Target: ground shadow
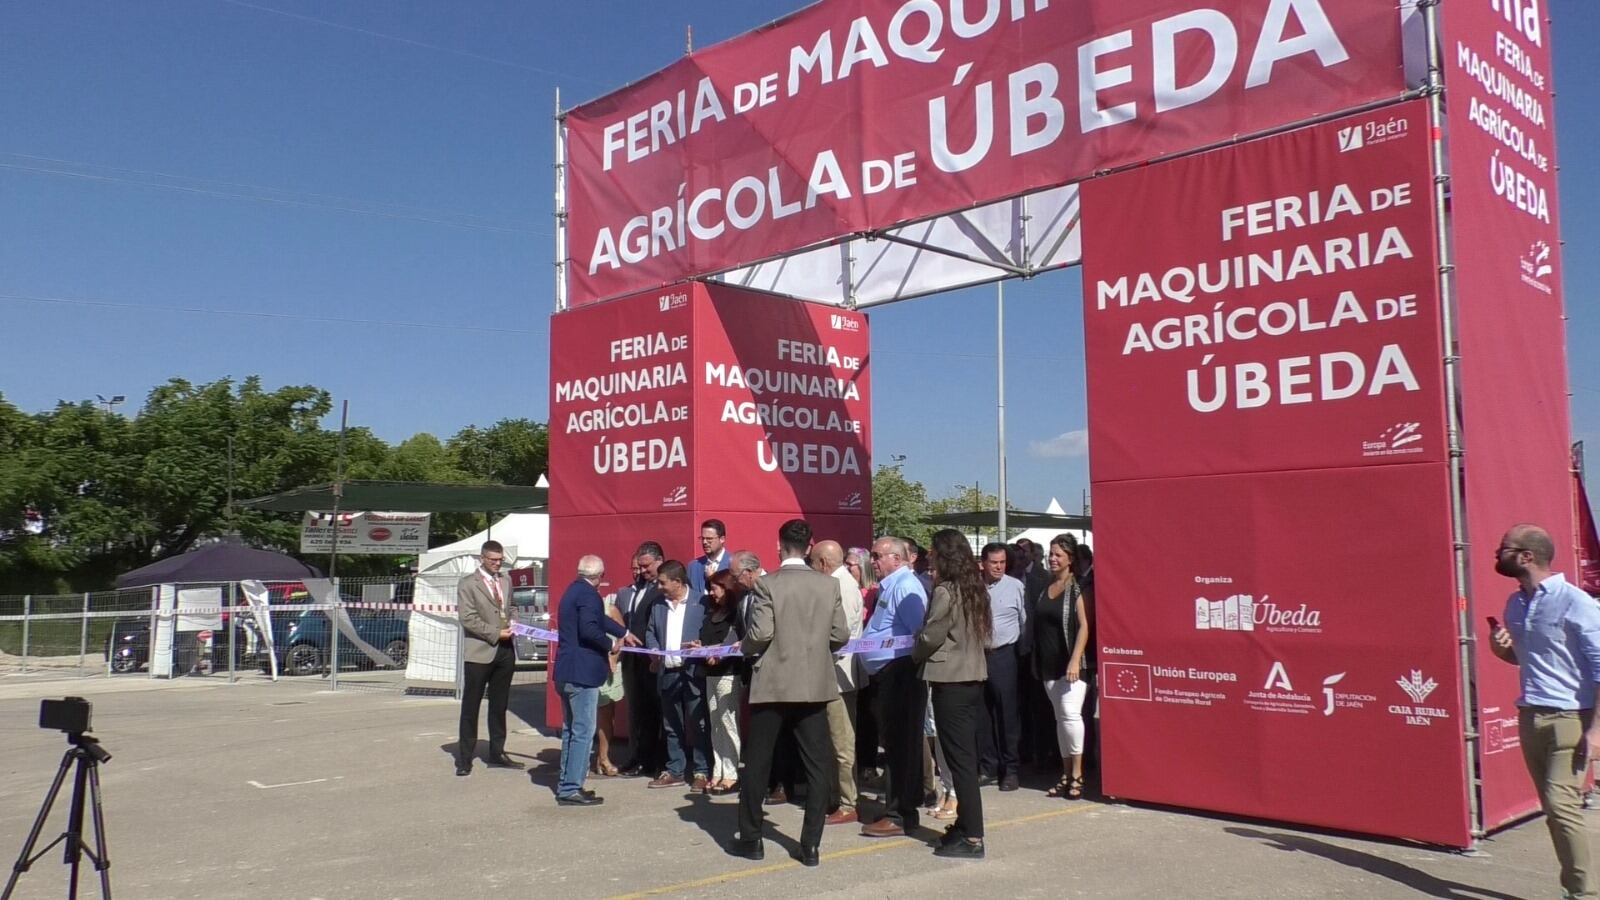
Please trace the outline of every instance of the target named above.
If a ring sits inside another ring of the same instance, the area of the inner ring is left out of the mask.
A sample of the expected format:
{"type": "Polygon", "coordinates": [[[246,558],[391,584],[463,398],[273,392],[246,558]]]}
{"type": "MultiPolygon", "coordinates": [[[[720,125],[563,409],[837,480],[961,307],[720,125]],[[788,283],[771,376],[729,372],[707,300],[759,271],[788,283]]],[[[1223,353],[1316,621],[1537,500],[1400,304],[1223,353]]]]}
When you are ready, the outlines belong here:
{"type": "Polygon", "coordinates": [[[1351,868],[1362,870],[1398,883],[1427,896],[1457,900],[1522,900],[1513,895],[1439,878],[1415,867],[1358,850],[1329,843],[1303,835],[1278,832],[1268,832],[1231,825],[1223,830],[1229,834],[1262,842],[1280,851],[1308,853],[1351,868]]]}
{"type": "Polygon", "coordinates": [[[514,685],[510,691],[508,703],[508,713],[546,737],[560,737],[560,727],[553,728],[545,724],[546,708],[546,691],[543,682],[523,685],[514,685]]]}
{"type": "MultiPolygon", "coordinates": [[[[552,766],[557,776],[559,772],[559,749],[552,749],[541,750],[537,756],[508,751],[506,755],[516,761],[529,765],[530,775],[546,764],[546,758],[553,754],[558,760],[552,766]]],[[[488,741],[480,738],[473,756],[473,767],[475,772],[487,768],[488,741]]],[[[458,750],[459,742],[453,741],[440,745],[440,750],[449,757],[453,765],[459,756],[458,750]]],[[[548,785],[553,788],[556,783],[556,776],[552,775],[548,785]]],[[[545,783],[535,777],[535,784],[545,783]]]]}
{"type": "MultiPolygon", "coordinates": [[[[692,793],[687,796],[689,803],[676,809],[681,820],[693,824],[721,847],[727,849],[737,836],[738,818],[737,794],[733,796],[732,802],[717,802],[705,794],[692,793]]],[[[769,817],[764,816],[763,839],[780,847],[791,857],[798,858],[800,851],[799,840],[776,830],[769,817]]]]}

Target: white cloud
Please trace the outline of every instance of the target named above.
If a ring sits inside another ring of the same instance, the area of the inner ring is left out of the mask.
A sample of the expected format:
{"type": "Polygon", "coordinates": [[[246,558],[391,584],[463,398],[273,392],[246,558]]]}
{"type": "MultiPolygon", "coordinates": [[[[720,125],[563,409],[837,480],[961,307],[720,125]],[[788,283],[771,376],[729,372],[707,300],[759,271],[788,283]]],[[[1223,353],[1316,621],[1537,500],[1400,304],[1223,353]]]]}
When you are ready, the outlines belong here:
{"type": "Polygon", "coordinates": [[[1043,441],[1030,441],[1028,448],[1029,455],[1042,459],[1061,459],[1087,456],[1087,429],[1081,429],[1067,432],[1043,441]]]}

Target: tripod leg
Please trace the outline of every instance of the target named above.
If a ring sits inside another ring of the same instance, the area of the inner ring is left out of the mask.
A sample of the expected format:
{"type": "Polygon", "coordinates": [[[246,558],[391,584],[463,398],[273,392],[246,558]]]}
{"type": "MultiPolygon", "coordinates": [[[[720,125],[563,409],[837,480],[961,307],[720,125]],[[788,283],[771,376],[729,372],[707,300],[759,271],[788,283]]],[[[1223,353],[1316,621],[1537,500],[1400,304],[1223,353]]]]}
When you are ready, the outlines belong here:
{"type": "MultiPolygon", "coordinates": [[[[24,844],[3,892],[0,892],[0,900],[9,900],[14,890],[20,874],[28,870],[37,857],[32,854],[55,801],[64,782],[74,757],[70,749],[64,756],[52,785],[49,789],[28,837],[24,844]]],[[[42,855],[49,850],[53,843],[38,855],[42,855]]]]}
{"type": "Polygon", "coordinates": [[[64,861],[69,867],[69,879],[68,900],[76,900],[83,847],[83,822],[87,777],[91,763],[87,756],[79,755],[74,781],[74,791],[69,809],[69,817],[64,852],[64,861]]]}
{"type": "Polygon", "coordinates": [[[90,760],[89,766],[90,801],[92,805],[93,823],[95,839],[95,849],[91,855],[100,876],[102,896],[102,900],[111,900],[111,890],[109,876],[110,863],[106,846],[103,812],[97,762],[90,760]]]}

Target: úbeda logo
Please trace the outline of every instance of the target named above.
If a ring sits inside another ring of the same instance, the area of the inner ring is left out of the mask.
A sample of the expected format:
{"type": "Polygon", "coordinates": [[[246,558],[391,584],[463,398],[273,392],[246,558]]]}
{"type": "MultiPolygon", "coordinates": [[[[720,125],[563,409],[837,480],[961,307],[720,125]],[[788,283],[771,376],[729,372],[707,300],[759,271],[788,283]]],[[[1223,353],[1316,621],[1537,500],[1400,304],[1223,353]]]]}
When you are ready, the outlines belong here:
{"type": "Polygon", "coordinates": [[[1346,153],[1405,137],[1409,132],[1410,122],[1404,118],[1390,117],[1383,120],[1374,120],[1343,127],[1338,130],[1338,138],[1339,152],[1346,153]]]}
{"type": "Polygon", "coordinates": [[[1321,612],[1302,602],[1298,607],[1280,605],[1272,601],[1269,595],[1262,595],[1259,600],[1248,594],[1235,594],[1221,600],[1212,601],[1205,597],[1194,598],[1195,630],[1248,631],[1260,630],[1273,633],[1322,633],[1321,612]]]}
{"type": "Polygon", "coordinates": [[[1548,280],[1553,273],[1553,266],[1551,262],[1552,250],[1547,242],[1540,240],[1534,242],[1520,260],[1520,278],[1524,284],[1547,295],[1552,294],[1553,290],[1548,280]]]}
{"type": "Polygon", "coordinates": [[[1384,429],[1375,440],[1362,442],[1362,457],[1376,457],[1422,453],[1426,449],[1422,446],[1423,434],[1419,422],[1397,422],[1384,429]]]}
{"type": "Polygon", "coordinates": [[[830,325],[831,329],[836,331],[857,332],[860,330],[860,322],[847,314],[830,314],[830,325]]]}
{"type": "Polygon", "coordinates": [[[838,509],[843,510],[858,510],[862,508],[863,500],[861,492],[852,492],[840,500],[838,504],[838,509]]]}
{"type": "Polygon", "coordinates": [[[662,506],[666,508],[677,507],[681,507],[687,505],[687,487],[681,485],[676,487],[664,496],[662,502],[662,506]]]}

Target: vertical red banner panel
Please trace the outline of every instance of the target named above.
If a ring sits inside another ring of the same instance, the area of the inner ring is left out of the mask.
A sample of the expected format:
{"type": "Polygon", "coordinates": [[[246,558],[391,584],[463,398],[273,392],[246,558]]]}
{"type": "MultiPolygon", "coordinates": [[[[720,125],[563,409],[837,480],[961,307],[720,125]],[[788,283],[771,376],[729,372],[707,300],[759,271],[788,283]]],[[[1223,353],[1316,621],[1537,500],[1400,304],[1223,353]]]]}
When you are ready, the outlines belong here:
{"type": "Polygon", "coordinates": [[[1451,547],[1430,133],[1425,104],[1414,102],[1089,182],[1082,191],[1091,474],[1096,497],[1102,707],[1106,791],[1117,796],[1458,845],[1470,839],[1451,547]],[[1372,768],[1351,761],[1379,753],[1405,764],[1372,768]]]}
{"type": "MultiPolygon", "coordinates": [[[[769,568],[776,567],[776,531],[785,519],[805,516],[819,538],[864,545],[871,536],[870,388],[868,319],[860,313],[712,284],[684,284],[556,315],[551,326],[551,586],[557,596],[573,578],[579,556],[598,553],[609,566],[603,594],[627,584],[631,555],[642,541],[657,540],[669,557],[688,562],[699,554],[699,522],[714,516],[726,522],[730,549],[753,549],[769,568]]],[[[548,724],[560,724],[560,707],[549,693],[548,724]]]]}
{"type": "Polygon", "coordinates": [[[1486,616],[1500,616],[1514,583],[1494,573],[1492,551],[1509,525],[1534,521],[1549,530],[1559,548],[1555,568],[1575,582],[1578,576],[1569,536],[1574,530],[1568,455],[1570,428],[1561,271],[1550,28],[1541,3],[1456,0],[1442,7],[1451,199],[1449,227],[1454,238],[1468,534],[1472,549],[1470,592],[1477,643],[1479,715],[1485,740],[1481,747],[1483,820],[1489,829],[1539,808],[1516,739],[1515,702],[1519,692],[1516,670],[1489,653],[1486,616]]]}

